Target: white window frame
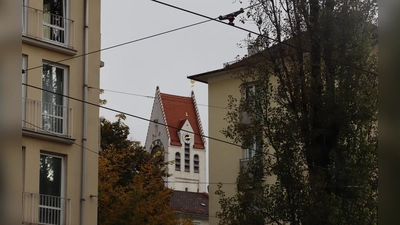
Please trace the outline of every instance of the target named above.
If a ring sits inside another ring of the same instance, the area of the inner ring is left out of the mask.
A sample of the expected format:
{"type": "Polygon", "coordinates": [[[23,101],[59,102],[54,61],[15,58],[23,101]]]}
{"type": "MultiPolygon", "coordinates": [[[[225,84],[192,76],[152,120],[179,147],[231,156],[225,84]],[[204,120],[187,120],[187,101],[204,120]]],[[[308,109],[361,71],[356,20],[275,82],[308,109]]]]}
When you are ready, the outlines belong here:
{"type": "MultiPolygon", "coordinates": [[[[63,108],[64,106],[63,115],[68,115],[67,113],[68,103],[68,98],[64,96],[68,96],[69,80],[69,68],[66,66],[50,62],[51,61],[45,61],[45,59],[42,63],[42,65],[47,65],[63,69],[63,92],[62,94],[64,95],[63,100],[63,106],[62,104],[63,108]]],[[[68,124],[69,122],[67,121],[71,118],[67,118],[69,117],[67,116],[63,119],[63,133],[61,134],[67,134],[68,124]]],[[[42,90],[41,99],[42,102],[44,102],[43,98],[43,94],[44,90],[42,90]]],[[[41,84],[43,89],[44,88],[43,85],[42,81],[41,84]]],[[[42,80],[43,78],[43,69],[42,71],[42,80]]],[[[41,121],[40,120],[40,124],[44,123],[41,121]]],[[[42,116],[39,118],[42,120],[42,116]]]]}
{"type": "Polygon", "coordinates": [[[22,0],[22,33],[25,34],[26,34],[27,30],[27,16],[28,18],[26,7],[28,6],[27,1],[28,0],[22,0]]]}
{"type": "Polygon", "coordinates": [[[43,155],[55,158],[60,158],[61,160],[61,173],[60,196],[56,196],[61,198],[61,212],[60,221],[62,225],[64,220],[65,222],[66,217],[66,210],[64,202],[65,200],[65,195],[66,175],[66,156],[59,155],[57,154],[53,154],[46,151],[41,151],[39,157],[39,161],[40,159],[40,157],[43,155]]]}
{"type": "MultiPolygon", "coordinates": [[[[65,19],[71,20],[70,19],[70,10],[69,5],[70,7],[70,1],[68,0],[59,0],[62,1],[63,7],[63,14],[65,15],[61,16],[64,18],[64,42],[53,41],[50,39],[45,38],[44,31],[43,27],[42,30],[42,38],[49,42],[60,45],[66,46],[70,46],[70,37],[71,33],[69,25],[69,22],[66,22],[65,19]]],[[[52,27],[52,25],[50,24],[45,23],[44,19],[41,21],[42,25],[43,26],[47,26],[52,27]]],[[[42,0],[42,7],[44,7],[43,2],[42,0]]]]}
{"type": "Polygon", "coordinates": [[[251,146],[248,148],[244,149],[244,159],[249,159],[249,160],[253,158],[254,157],[256,152],[257,146],[256,142],[254,141],[252,145],[253,146],[251,146]]]}

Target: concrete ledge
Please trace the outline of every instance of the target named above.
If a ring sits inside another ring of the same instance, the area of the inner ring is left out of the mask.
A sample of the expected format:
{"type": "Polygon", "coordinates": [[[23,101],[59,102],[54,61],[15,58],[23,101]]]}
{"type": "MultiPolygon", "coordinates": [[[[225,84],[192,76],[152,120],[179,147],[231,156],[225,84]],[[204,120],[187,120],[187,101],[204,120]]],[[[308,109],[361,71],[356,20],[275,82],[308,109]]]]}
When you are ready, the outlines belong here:
{"type": "Polygon", "coordinates": [[[22,135],[25,136],[37,138],[51,141],[61,143],[70,145],[74,144],[76,139],[69,138],[55,135],[53,134],[47,133],[43,133],[26,129],[23,128],[22,131],[22,135]]]}
{"type": "Polygon", "coordinates": [[[22,42],[25,43],[40,47],[52,50],[68,55],[73,56],[77,54],[77,50],[72,49],[67,47],[61,46],[47,42],[42,40],[27,36],[23,35],[22,36],[22,42]]]}

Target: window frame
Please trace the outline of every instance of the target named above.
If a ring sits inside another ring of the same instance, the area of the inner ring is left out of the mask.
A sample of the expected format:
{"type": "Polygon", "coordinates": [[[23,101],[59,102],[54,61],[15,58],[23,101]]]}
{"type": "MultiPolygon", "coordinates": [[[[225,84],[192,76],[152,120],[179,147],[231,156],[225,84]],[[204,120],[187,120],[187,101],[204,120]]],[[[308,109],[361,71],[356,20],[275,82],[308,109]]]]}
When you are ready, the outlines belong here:
{"type": "Polygon", "coordinates": [[[190,172],[190,144],[186,143],[184,145],[185,155],[184,153],[185,160],[184,158],[185,162],[185,172],[190,172]]]}
{"type": "MultiPolygon", "coordinates": [[[[43,75],[44,77],[43,69],[47,66],[55,67],[63,70],[62,79],[63,84],[62,87],[62,95],[63,95],[62,99],[63,115],[66,115],[65,117],[63,116],[63,122],[62,124],[63,126],[61,135],[66,135],[68,132],[68,126],[69,120],[67,111],[68,105],[68,98],[65,96],[68,96],[69,84],[69,67],[64,65],[59,64],[44,60],[43,59],[42,65],[43,65],[41,78],[42,78],[41,86],[42,90],[41,99],[42,104],[45,103],[49,103],[44,101],[43,97],[43,93],[45,93],[46,92],[44,87],[43,86],[43,75]]],[[[55,132],[50,130],[46,130],[43,126],[43,121],[40,122],[40,123],[43,130],[45,130],[49,132],[53,132],[59,134],[61,134],[59,132],[55,132]]],[[[41,112],[43,115],[43,106],[41,112]]],[[[41,116],[40,119],[43,120],[43,116],[41,116]]],[[[56,95],[58,94],[54,94],[52,95],[56,95]]]]}
{"type": "Polygon", "coordinates": [[[64,155],[53,153],[46,151],[40,151],[39,158],[39,195],[44,195],[51,196],[51,195],[40,193],[40,159],[42,155],[50,157],[57,158],[61,159],[61,166],[60,177],[61,175],[60,182],[60,196],[53,196],[55,197],[59,197],[60,199],[60,208],[61,214],[59,218],[61,223],[66,220],[65,219],[66,211],[67,210],[64,205],[66,188],[66,156],[64,155]]]}
{"type": "Polygon", "coordinates": [[[200,158],[198,154],[195,154],[193,157],[193,169],[194,173],[200,173],[200,158]]]}
{"type": "Polygon", "coordinates": [[[175,171],[181,171],[181,156],[180,152],[176,152],[175,155],[175,171]]]}

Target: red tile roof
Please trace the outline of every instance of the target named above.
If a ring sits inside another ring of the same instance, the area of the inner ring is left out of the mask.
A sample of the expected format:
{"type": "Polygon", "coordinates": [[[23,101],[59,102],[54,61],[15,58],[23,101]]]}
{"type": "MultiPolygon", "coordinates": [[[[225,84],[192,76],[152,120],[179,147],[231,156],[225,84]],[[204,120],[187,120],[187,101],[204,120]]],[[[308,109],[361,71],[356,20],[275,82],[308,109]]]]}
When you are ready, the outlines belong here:
{"type": "Polygon", "coordinates": [[[208,193],[201,193],[191,192],[173,190],[173,195],[170,200],[171,209],[185,213],[197,215],[202,216],[208,216],[209,214],[209,202],[208,193]]]}
{"type": "Polygon", "coordinates": [[[182,146],[180,139],[177,133],[182,127],[187,118],[192,127],[195,134],[194,137],[193,147],[200,149],[205,149],[204,140],[199,134],[203,134],[196,108],[195,103],[194,97],[186,97],[178,96],[162,93],[160,93],[161,102],[162,104],[171,141],[170,145],[177,146],[182,146]]]}

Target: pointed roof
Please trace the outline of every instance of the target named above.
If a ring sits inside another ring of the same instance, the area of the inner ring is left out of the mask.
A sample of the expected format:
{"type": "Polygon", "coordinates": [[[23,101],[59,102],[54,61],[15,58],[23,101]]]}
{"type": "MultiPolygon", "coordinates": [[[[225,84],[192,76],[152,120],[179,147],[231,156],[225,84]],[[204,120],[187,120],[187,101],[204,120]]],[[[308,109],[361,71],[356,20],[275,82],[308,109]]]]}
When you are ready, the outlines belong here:
{"type": "Polygon", "coordinates": [[[181,129],[187,119],[188,120],[195,134],[194,137],[194,143],[193,141],[194,148],[205,149],[205,138],[198,134],[204,135],[203,132],[197,107],[193,91],[191,97],[186,97],[167,94],[159,92],[159,88],[157,86],[157,90],[161,105],[164,116],[165,121],[168,126],[167,129],[171,142],[170,144],[174,146],[182,146],[180,139],[177,132],[181,129]]]}

